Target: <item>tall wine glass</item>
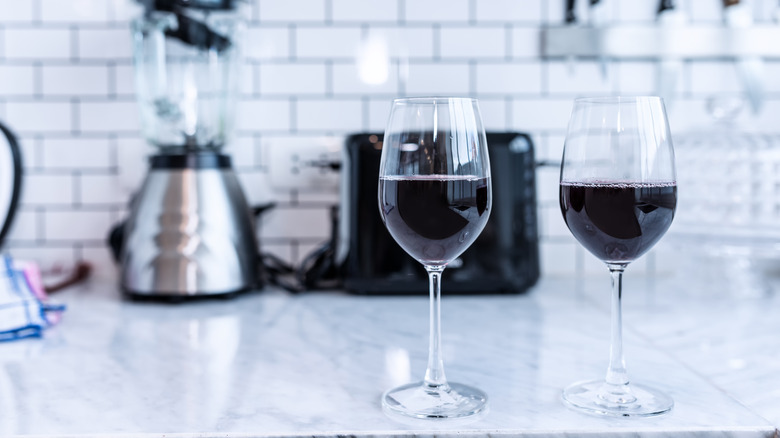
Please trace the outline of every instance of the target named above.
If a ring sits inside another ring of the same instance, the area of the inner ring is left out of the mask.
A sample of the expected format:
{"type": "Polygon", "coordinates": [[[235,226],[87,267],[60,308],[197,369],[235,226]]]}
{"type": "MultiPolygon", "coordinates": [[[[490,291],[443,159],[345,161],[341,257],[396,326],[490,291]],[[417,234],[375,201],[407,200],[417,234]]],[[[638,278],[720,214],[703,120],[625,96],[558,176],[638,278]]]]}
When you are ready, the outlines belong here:
{"type": "Polygon", "coordinates": [[[560,179],[560,206],[567,226],[578,241],[595,256],[606,263],[612,277],[612,321],[610,359],[606,379],[574,384],[564,390],[563,399],[578,408],[603,414],[623,416],[648,416],[668,412],[673,407],[673,400],[662,392],[629,382],[622,349],[622,316],[621,312],[622,276],[627,265],[644,254],[662,237],[672,222],[676,205],[676,183],[673,147],[663,101],[658,97],[608,97],[576,99],[565,140],[560,179]]]}
{"type": "Polygon", "coordinates": [[[446,266],[473,243],[486,224],[492,204],[491,180],[486,138],[476,98],[409,98],[394,100],[383,143],[379,177],[379,207],[382,218],[391,235],[402,248],[425,267],[429,277],[430,307],[430,339],[428,363],[424,380],[389,390],[382,397],[383,408],[388,412],[418,418],[432,418],[439,419],[464,417],[484,411],[487,400],[485,393],[475,388],[447,381],[443,368],[440,321],[441,276],[446,266]]]}

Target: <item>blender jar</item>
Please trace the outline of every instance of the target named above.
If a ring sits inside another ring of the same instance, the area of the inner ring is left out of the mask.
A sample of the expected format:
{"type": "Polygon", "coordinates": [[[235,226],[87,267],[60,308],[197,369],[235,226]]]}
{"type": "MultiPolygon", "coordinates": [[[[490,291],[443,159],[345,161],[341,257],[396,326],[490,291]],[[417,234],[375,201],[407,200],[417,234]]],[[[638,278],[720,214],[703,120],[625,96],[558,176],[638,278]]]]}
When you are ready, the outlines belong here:
{"type": "Polygon", "coordinates": [[[241,60],[240,39],[243,27],[242,15],[235,0],[141,0],[145,7],[144,14],[132,23],[136,87],[144,136],[148,142],[158,147],[163,154],[173,154],[219,150],[228,141],[233,127],[235,107],[239,91],[239,77],[241,60]]]}

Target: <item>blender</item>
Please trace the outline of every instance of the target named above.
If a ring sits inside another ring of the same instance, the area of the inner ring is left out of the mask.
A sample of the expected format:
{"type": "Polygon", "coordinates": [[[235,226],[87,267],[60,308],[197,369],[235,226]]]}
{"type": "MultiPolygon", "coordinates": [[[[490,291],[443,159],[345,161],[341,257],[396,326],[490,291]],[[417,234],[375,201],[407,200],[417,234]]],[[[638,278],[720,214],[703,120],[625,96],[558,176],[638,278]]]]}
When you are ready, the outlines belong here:
{"type": "Polygon", "coordinates": [[[231,164],[231,158],[222,151],[231,134],[238,92],[241,59],[240,38],[243,22],[238,0],[137,0],[143,5],[143,13],[132,25],[136,89],[144,138],[158,150],[149,159],[150,168],[141,189],[132,201],[129,216],[124,226],[119,258],[121,266],[121,286],[129,295],[140,296],[181,297],[230,294],[254,288],[257,284],[258,246],[252,214],[231,164]]]}

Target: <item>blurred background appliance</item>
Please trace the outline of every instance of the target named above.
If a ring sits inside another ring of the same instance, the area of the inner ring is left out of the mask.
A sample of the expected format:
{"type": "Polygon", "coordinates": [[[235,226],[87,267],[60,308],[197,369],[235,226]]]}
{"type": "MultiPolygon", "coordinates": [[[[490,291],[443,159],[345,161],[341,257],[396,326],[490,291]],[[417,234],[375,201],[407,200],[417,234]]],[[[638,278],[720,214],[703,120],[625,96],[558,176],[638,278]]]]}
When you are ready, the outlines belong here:
{"type": "Polygon", "coordinates": [[[159,150],[150,160],[150,169],[141,189],[132,202],[130,215],[124,227],[120,256],[122,289],[133,295],[177,297],[226,294],[254,288],[257,281],[257,242],[252,215],[231,164],[231,158],[221,151],[231,135],[240,80],[242,15],[237,0],[142,0],[144,15],[133,22],[133,32],[136,88],[145,139],[159,150]]]}
{"type": "Polygon", "coordinates": [[[3,242],[12,225],[19,201],[21,191],[22,179],[22,161],[21,152],[15,135],[4,125],[0,123],[0,157],[0,248],[2,248],[3,242]]]}
{"type": "MultiPolygon", "coordinates": [[[[735,59],[735,64],[738,75],[742,83],[754,114],[758,114],[762,107],[764,98],[765,80],[763,72],[764,68],[763,61],[760,56],[743,54],[735,59]]],[[[729,28],[734,29],[743,29],[750,28],[753,23],[753,19],[751,7],[747,2],[740,0],[723,0],[724,9],[723,16],[725,25],[729,28]]]]}
{"type": "MultiPolygon", "coordinates": [[[[675,11],[686,13],[685,26],[662,26],[657,15],[660,0],[629,2],[601,0],[608,13],[604,27],[590,26],[590,1],[576,1],[577,24],[563,24],[564,0],[544,1],[544,7],[528,8],[521,2],[475,2],[478,6],[435,0],[425,7],[409,2],[393,21],[376,21],[377,8],[344,9],[341,14],[321,8],[301,8],[299,2],[244,0],[253,22],[248,25],[240,105],[246,112],[237,114],[236,141],[226,145],[249,199],[280,201],[284,208],[270,214],[261,224],[263,249],[294,265],[321,239],[327,239],[326,204],[334,200],[338,177],[332,176],[325,187],[318,179],[292,173],[301,166],[283,165],[295,153],[304,161],[317,160],[320,153],[315,147],[290,148],[286,140],[306,141],[316,136],[382,130],[391,96],[443,92],[461,95],[477,94],[486,99],[487,125],[500,131],[510,126],[530,132],[536,140],[536,154],[547,164],[537,168],[539,181],[554,181],[559,170],[562,122],[570,113],[570,97],[597,93],[656,93],[655,72],[661,59],[681,60],[671,117],[675,136],[708,119],[701,100],[713,92],[747,96],[735,60],[756,55],[764,59],[765,90],[762,111],[754,116],[747,105],[738,118],[756,132],[780,134],[775,114],[780,96],[773,58],[780,59],[780,31],[777,2],[743,0],[752,12],[753,24],[743,29],[724,25],[722,0],[676,1],[675,11]],[[438,33],[427,15],[430,8],[451,11],[452,21],[438,33]],[[388,62],[364,63],[361,53],[375,54],[376,41],[383,42],[388,62]],[[600,59],[608,60],[608,79],[600,78],[600,59]],[[458,44],[464,29],[475,46],[458,44]],[[496,56],[528,61],[497,63],[496,56]],[[363,75],[365,64],[383,74],[363,75]],[[441,70],[454,71],[443,82],[441,70]],[[350,23],[364,23],[357,31],[350,23]],[[498,38],[508,31],[514,38],[498,38]]],[[[113,218],[128,211],[127,198],[141,187],[149,148],[139,142],[139,111],[127,102],[137,95],[132,67],[126,63],[133,45],[128,19],[144,6],[133,0],[80,0],[76,2],[9,2],[2,15],[14,25],[4,31],[8,46],[3,54],[0,116],[22,139],[27,169],[21,211],[5,245],[13,241],[15,256],[38,261],[45,273],[83,260],[92,264],[100,276],[115,277],[115,268],[100,245],[113,218]],[[60,23],[56,26],[41,25],[41,21],[60,23]]],[[[539,190],[540,246],[543,254],[573,254],[574,243],[562,240],[556,191],[539,190]]],[[[547,275],[599,274],[601,267],[577,257],[542,264],[547,275]]],[[[677,260],[684,257],[664,244],[648,257],[647,272],[664,275],[679,271],[677,260]]]]}
{"type": "MultiPolygon", "coordinates": [[[[493,183],[493,209],[486,228],[470,249],[447,267],[447,293],[498,293],[523,292],[537,282],[540,273],[537,222],[534,149],[530,136],[518,133],[487,133],[493,183]]],[[[335,256],[343,277],[343,287],[350,292],[370,294],[428,293],[427,277],[421,265],[399,247],[382,223],[377,204],[378,176],[383,134],[353,134],[347,139],[342,174],[342,189],[338,246],[335,256]]]]}
{"type": "Polygon", "coordinates": [[[710,97],[707,104],[712,120],[710,125],[675,136],[675,150],[678,172],[679,201],[675,221],[670,231],[676,235],[675,241],[687,255],[682,261],[683,271],[704,281],[726,282],[733,294],[745,297],[759,297],[771,292],[778,276],[778,263],[780,256],[780,135],[754,133],[737,123],[737,118],[746,105],[746,100],[733,96],[710,97]]]}
{"type": "MultiPolygon", "coordinates": [[[[664,104],[669,111],[675,102],[675,96],[678,86],[678,82],[683,66],[683,60],[677,56],[669,55],[663,55],[658,61],[656,76],[656,93],[664,99],[664,104]]],[[[658,26],[670,30],[677,28],[684,27],[688,21],[685,12],[678,6],[674,0],[660,0],[657,15],[657,20],[658,26]]]]}

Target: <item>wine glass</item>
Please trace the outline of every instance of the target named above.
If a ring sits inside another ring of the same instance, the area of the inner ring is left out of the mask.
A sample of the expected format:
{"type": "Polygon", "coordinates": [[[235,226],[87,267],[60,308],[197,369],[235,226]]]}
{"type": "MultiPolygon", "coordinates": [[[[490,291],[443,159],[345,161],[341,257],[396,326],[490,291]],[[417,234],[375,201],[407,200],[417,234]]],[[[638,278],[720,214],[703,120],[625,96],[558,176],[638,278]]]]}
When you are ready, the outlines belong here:
{"type": "Polygon", "coordinates": [[[567,226],[578,241],[595,256],[606,263],[612,277],[612,320],[610,358],[605,380],[576,383],[564,390],[562,398],[572,406],[596,413],[621,416],[651,416],[669,411],[674,404],[670,397],[654,389],[629,382],[622,349],[622,316],[621,312],[622,276],[627,265],[644,254],[662,237],[672,222],[676,205],[676,184],[673,147],[663,100],[658,97],[606,97],[577,99],[574,104],[564,146],[560,180],[560,206],[567,226]]]}
{"type": "Polygon", "coordinates": [[[428,363],[424,380],[389,390],[382,397],[383,407],[387,413],[419,418],[443,419],[464,417],[484,411],[488,399],[482,390],[461,384],[448,382],[444,373],[441,349],[440,310],[441,276],[446,266],[470,246],[486,225],[492,204],[491,180],[486,138],[476,98],[398,98],[393,103],[382,147],[378,197],[381,216],[390,234],[403,249],[424,266],[429,276],[430,308],[430,338],[428,363]]]}

